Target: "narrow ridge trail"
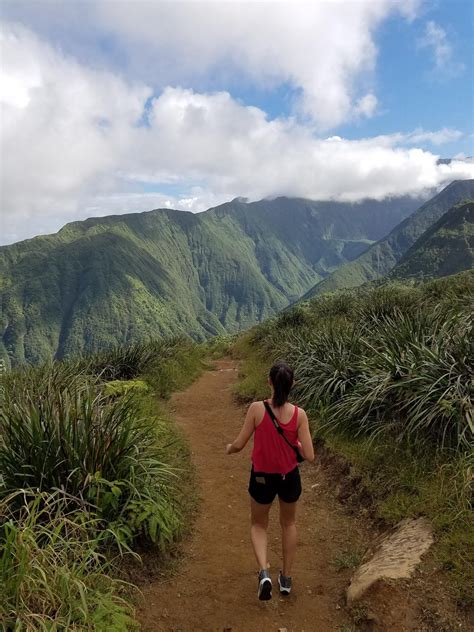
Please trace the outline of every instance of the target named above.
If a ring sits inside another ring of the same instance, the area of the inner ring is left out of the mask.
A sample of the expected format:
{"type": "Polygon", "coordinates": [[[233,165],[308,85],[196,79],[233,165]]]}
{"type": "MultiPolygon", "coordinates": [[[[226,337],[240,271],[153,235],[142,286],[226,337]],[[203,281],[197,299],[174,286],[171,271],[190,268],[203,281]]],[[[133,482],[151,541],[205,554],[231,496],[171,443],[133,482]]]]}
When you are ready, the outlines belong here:
{"type": "MultiPolygon", "coordinates": [[[[348,582],[348,572],[337,572],[333,562],[342,551],[359,546],[369,535],[355,518],[348,515],[337,501],[324,473],[317,465],[305,464],[301,467],[303,490],[297,514],[298,548],[293,572],[294,586],[292,594],[284,598],[279,595],[276,579],[281,562],[280,532],[277,501],[271,509],[269,535],[269,559],[274,587],[272,601],[258,602],[256,567],[249,536],[250,513],[247,487],[250,468],[251,441],[241,453],[229,456],[225,452],[225,445],[234,439],[243,421],[245,408],[236,404],[232,395],[232,388],[237,378],[237,362],[224,359],[216,362],[214,369],[205,373],[186,390],[173,395],[171,402],[173,417],[188,439],[197,473],[200,499],[198,511],[192,533],[182,544],[182,555],[176,575],[162,580],[156,580],[142,587],[144,598],[138,616],[144,632],[273,632],[285,627],[289,632],[320,632],[355,629],[350,626],[351,620],[343,605],[343,594],[348,582]]],[[[397,613],[384,612],[382,630],[414,630],[410,609],[397,608],[397,613]]]]}

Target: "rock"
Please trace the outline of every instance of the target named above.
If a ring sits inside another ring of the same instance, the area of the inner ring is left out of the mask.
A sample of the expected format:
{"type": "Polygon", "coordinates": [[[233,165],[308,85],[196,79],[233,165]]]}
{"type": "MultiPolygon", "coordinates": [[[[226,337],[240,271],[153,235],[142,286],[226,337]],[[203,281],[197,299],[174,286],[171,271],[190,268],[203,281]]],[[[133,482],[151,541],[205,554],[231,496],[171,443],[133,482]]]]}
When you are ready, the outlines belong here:
{"type": "Polygon", "coordinates": [[[409,577],[419,563],[422,555],[429,549],[433,542],[432,528],[428,520],[424,518],[408,519],[401,521],[393,533],[385,538],[372,558],[361,566],[355,573],[347,590],[346,596],[348,605],[361,598],[366,591],[377,581],[383,579],[396,579],[409,577]]]}

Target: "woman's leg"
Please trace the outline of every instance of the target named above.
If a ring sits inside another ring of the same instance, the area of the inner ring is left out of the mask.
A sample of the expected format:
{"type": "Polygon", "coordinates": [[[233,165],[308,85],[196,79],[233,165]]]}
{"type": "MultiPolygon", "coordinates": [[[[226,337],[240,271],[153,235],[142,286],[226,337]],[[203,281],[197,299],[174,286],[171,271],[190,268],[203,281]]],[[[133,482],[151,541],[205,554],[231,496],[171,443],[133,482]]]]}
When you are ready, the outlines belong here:
{"type": "Polygon", "coordinates": [[[280,505],[280,522],[282,530],[282,539],[283,567],[282,572],[284,576],[290,577],[293,563],[296,551],[297,538],[295,516],[296,518],[296,508],[297,502],[287,503],[279,499],[280,505]]]}
{"type": "Polygon", "coordinates": [[[260,569],[267,569],[267,533],[269,513],[271,507],[271,503],[267,504],[258,503],[251,497],[251,539],[256,559],[260,569]]]}

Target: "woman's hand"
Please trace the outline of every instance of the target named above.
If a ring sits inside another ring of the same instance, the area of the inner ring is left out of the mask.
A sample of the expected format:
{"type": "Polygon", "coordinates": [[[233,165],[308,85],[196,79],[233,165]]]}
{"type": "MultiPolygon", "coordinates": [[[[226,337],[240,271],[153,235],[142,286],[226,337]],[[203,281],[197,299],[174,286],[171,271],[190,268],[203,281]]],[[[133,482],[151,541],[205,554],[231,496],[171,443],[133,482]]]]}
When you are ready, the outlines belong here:
{"type": "Polygon", "coordinates": [[[226,454],[229,455],[233,453],[232,446],[233,448],[233,444],[232,443],[228,443],[226,447],[226,454]]]}

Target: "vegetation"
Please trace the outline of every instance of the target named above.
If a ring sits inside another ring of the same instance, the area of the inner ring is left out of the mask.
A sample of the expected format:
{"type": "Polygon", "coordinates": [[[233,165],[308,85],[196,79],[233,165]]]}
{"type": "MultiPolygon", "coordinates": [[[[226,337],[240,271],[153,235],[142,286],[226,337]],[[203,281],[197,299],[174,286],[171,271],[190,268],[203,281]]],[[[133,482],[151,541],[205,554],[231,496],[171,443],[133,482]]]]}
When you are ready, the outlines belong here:
{"type": "Polygon", "coordinates": [[[390,278],[425,278],[445,276],[474,268],[474,201],[467,201],[452,208],[424,233],[407,252],[390,274],[390,278]]]}
{"type": "MultiPolygon", "coordinates": [[[[390,272],[414,243],[450,209],[464,200],[470,200],[474,198],[474,180],[454,181],[437,195],[423,204],[417,211],[404,220],[387,235],[374,244],[353,261],[342,265],[323,280],[319,282],[306,294],[305,299],[322,293],[360,286],[366,282],[382,278],[390,272]]],[[[464,264],[443,273],[448,274],[461,271],[469,267],[464,264]]]]}
{"type": "Polygon", "coordinates": [[[442,567],[452,571],[459,599],[468,600],[468,582],[473,579],[465,569],[472,569],[473,532],[471,514],[474,426],[472,416],[472,397],[474,344],[472,313],[474,293],[474,272],[465,273],[415,286],[392,282],[379,286],[368,286],[321,296],[296,306],[251,330],[237,342],[234,350],[244,358],[243,374],[238,389],[241,398],[267,395],[265,381],[270,363],[282,358],[294,366],[296,379],[294,398],[311,413],[315,438],[323,438],[333,450],[344,455],[353,465],[354,476],[360,478],[374,500],[378,514],[391,523],[406,516],[423,514],[429,516],[437,530],[437,559],[442,567]]]}
{"type": "Polygon", "coordinates": [[[0,571],[0,585],[2,589],[2,599],[0,603],[0,618],[3,630],[108,630],[123,631],[134,629],[133,610],[126,596],[128,586],[111,576],[112,562],[104,554],[98,537],[92,534],[97,529],[94,520],[78,511],[71,511],[66,498],[59,492],[52,494],[20,491],[0,501],[1,539],[2,549],[0,571]],[[21,505],[20,511],[12,510],[12,506],[21,505]]]}
{"type": "Polygon", "coordinates": [[[298,298],[321,278],[341,264],[353,259],[416,208],[417,200],[407,197],[389,201],[367,201],[359,204],[314,202],[298,199],[281,198],[247,204],[237,200],[200,214],[163,209],[144,213],[96,218],[67,225],[55,235],[43,236],[0,248],[0,322],[1,326],[0,355],[6,363],[42,363],[53,356],[60,359],[91,353],[118,345],[122,347],[148,339],[186,334],[199,341],[218,335],[239,331],[273,314],[298,298]]]}
{"type": "Polygon", "coordinates": [[[187,384],[202,369],[205,350],[181,338],[172,341],[137,345],[67,362],[56,362],[36,368],[26,367],[4,374],[1,379],[2,406],[0,413],[0,589],[2,596],[0,618],[6,630],[129,630],[135,627],[131,602],[132,587],[116,579],[116,562],[124,555],[137,555],[132,551],[148,543],[164,551],[181,532],[183,509],[186,505],[177,466],[186,474],[186,452],[181,449],[181,440],[165,420],[156,418],[156,395],[163,399],[173,390],[187,384]]]}

